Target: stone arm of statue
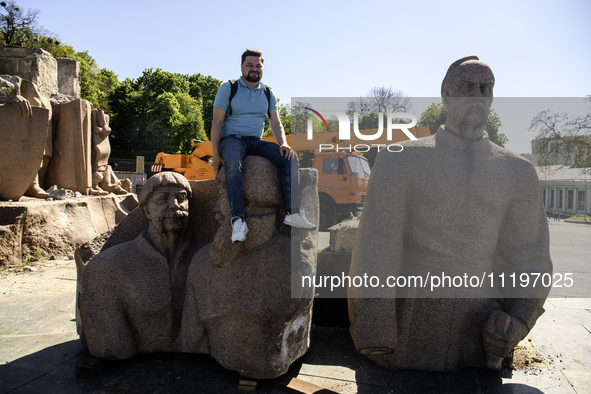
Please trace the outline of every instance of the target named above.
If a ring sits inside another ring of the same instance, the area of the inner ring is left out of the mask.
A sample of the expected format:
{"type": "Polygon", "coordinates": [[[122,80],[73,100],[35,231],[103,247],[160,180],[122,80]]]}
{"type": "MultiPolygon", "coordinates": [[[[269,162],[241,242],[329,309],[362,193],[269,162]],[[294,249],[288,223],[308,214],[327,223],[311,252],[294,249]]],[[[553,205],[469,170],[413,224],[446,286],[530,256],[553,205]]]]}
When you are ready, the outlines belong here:
{"type": "Polygon", "coordinates": [[[118,359],[129,358],[138,353],[133,335],[126,318],[124,308],[119,297],[122,291],[119,285],[122,274],[112,265],[99,260],[95,257],[87,266],[84,271],[79,302],[83,328],[90,354],[95,357],[109,359],[118,359]]]}
{"type": "Polygon", "coordinates": [[[4,76],[7,78],[0,77],[0,105],[5,104],[12,104],[18,106],[21,117],[29,117],[33,115],[32,106],[28,99],[21,94],[21,87],[22,79],[18,77],[14,77],[4,76]]]}
{"type": "Polygon", "coordinates": [[[109,135],[111,131],[112,130],[108,127],[94,126],[93,132],[100,137],[101,137],[101,140],[107,138],[109,135]]]}
{"type": "Polygon", "coordinates": [[[15,102],[18,107],[19,107],[21,116],[24,117],[28,117],[32,116],[33,112],[32,107],[29,101],[25,98],[21,96],[15,96],[15,102]]]}
{"type": "Polygon", "coordinates": [[[21,116],[21,117],[26,118],[32,116],[33,112],[31,104],[27,99],[19,95],[15,95],[17,96],[12,96],[8,99],[2,100],[6,103],[5,105],[11,104],[16,105],[21,116]]]}
{"type": "MultiPolygon", "coordinates": [[[[386,283],[388,276],[396,276],[400,273],[402,261],[403,238],[405,225],[405,219],[408,207],[408,182],[403,173],[405,165],[397,161],[395,157],[384,150],[379,154],[372,171],[362,217],[353,249],[349,277],[378,276],[381,283],[386,283]]],[[[351,287],[348,292],[349,303],[350,331],[358,351],[367,356],[387,354],[395,351],[398,344],[396,298],[396,289],[388,287],[373,287],[369,286],[351,287]],[[379,327],[389,327],[383,332],[376,333],[375,325],[370,322],[380,320],[379,327]]]]}
{"type": "Polygon", "coordinates": [[[498,246],[502,263],[497,269],[497,274],[503,273],[507,279],[512,273],[517,278],[529,279],[529,286],[523,287],[521,280],[517,280],[515,288],[510,280],[505,281],[505,297],[503,301],[504,312],[495,310],[489,317],[483,329],[485,349],[489,355],[489,367],[495,369],[500,368],[500,361],[511,352],[518,343],[528,334],[544,311],[543,305],[551,288],[542,286],[542,280],[537,280],[536,287],[532,286],[537,275],[552,274],[552,264],[549,251],[549,238],[547,221],[541,199],[538,179],[533,166],[529,165],[517,172],[519,181],[516,194],[506,215],[498,246]]]}

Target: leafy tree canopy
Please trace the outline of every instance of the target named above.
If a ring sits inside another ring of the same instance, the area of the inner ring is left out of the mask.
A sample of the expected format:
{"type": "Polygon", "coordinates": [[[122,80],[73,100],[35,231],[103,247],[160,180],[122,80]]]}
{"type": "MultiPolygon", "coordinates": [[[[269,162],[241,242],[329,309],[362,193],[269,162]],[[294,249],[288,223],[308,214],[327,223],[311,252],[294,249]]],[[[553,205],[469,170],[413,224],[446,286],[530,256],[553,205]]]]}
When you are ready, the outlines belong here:
{"type": "MultiPolygon", "coordinates": [[[[282,103],[278,97],[277,100],[277,107],[279,118],[283,124],[284,130],[287,135],[291,134],[292,130],[292,117],[291,113],[290,106],[282,103]]],[[[266,116],[263,136],[265,137],[269,136],[273,136],[273,134],[270,125],[270,119],[266,116]]]]}
{"type": "Polygon", "coordinates": [[[193,97],[200,99],[202,103],[202,113],[205,130],[209,139],[210,136],[213,116],[213,103],[218,90],[221,84],[221,81],[211,76],[207,76],[199,73],[188,76],[187,80],[189,84],[189,94],[193,97]]]}
{"type": "Polygon", "coordinates": [[[213,100],[222,81],[201,74],[187,75],[167,72],[160,69],[146,69],[138,79],[126,79],[115,88],[110,96],[113,115],[111,123],[113,131],[112,138],[113,155],[123,158],[141,154],[152,160],[158,152],[189,154],[192,150],[191,141],[195,139],[204,141],[209,140],[203,115],[204,108],[212,112],[213,100]],[[204,102],[210,103],[204,107],[204,102]]]}

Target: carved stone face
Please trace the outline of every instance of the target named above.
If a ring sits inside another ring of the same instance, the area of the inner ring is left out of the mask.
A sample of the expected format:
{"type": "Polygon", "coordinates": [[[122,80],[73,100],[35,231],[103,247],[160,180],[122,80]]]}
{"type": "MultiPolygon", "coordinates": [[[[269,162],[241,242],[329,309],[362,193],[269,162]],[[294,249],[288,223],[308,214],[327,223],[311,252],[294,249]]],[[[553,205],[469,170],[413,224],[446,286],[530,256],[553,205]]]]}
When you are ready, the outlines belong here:
{"type": "Polygon", "coordinates": [[[483,127],[486,123],[493,98],[494,76],[489,66],[482,62],[477,60],[467,60],[451,70],[444,85],[442,90],[443,102],[448,111],[448,118],[446,123],[450,123],[456,126],[473,127],[483,127]]]}
{"type": "Polygon", "coordinates": [[[152,226],[161,234],[171,232],[179,233],[185,230],[188,224],[188,213],[189,205],[188,194],[186,190],[179,186],[169,185],[171,186],[165,186],[154,191],[150,197],[150,199],[145,208],[145,216],[149,219],[152,226]]]}

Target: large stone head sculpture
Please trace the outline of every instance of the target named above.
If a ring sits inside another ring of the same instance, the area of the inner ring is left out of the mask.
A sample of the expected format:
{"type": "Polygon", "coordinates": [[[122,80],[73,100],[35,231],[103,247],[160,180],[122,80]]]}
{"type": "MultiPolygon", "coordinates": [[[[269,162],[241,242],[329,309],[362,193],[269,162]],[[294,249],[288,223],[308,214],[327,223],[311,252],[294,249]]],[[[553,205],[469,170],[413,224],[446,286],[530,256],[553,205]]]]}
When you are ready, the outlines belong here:
{"type": "Polygon", "coordinates": [[[154,229],[157,233],[162,234],[170,232],[179,233],[185,230],[188,224],[189,199],[191,196],[192,190],[190,184],[184,176],[173,172],[162,172],[151,177],[145,184],[139,199],[140,208],[143,213],[150,222],[150,228],[154,229]]]}
{"type": "Polygon", "coordinates": [[[449,68],[442,82],[441,91],[442,100],[448,112],[446,123],[446,129],[465,138],[480,138],[483,128],[486,123],[493,98],[493,89],[495,81],[493,73],[490,67],[476,56],[468,56],[454,62],[449,68]],[[472,132],[479,129],[480,133],[472,132]]]}

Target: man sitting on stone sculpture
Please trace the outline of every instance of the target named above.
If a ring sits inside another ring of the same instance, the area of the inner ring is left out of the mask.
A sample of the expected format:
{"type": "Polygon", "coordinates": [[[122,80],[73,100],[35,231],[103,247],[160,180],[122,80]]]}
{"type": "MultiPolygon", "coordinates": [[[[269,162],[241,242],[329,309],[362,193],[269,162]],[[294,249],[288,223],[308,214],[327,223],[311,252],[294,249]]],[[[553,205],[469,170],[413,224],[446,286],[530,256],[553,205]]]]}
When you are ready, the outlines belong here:
{"type": "Polygon", "coordinates": [[[213,165],[216,175],[223,163],[226,177],[226,190],[232,213],[230,224],[232,228],[232,243],[244,241],[249,230],[245,218],[243,198],[243,163],[246,155],[256,155],[264,157],[281,169],[282,188],[287,212],[283,223],[297,228],[310,229],[316,228],[300,211],[299,202],[299,189],[298,174],[299,164],[297,155],[287,143],[283,126],[277,112],[277,101],[272,90],[260,82],[263,75],[264,59],[260,51],[246,50],[242,55],[241,67],[242,75],[237,81],[229,81],[221,85],[214,102],[211,136],[213,155],[213,165]],[[262,139],[265,118],[268,114],[272,131],[278,145],[262,139]]]}
{"type": "Polygon", "coordinates": [[[176,351],[184,300],[187,273],[191,258],[199,246],[189,243],[190,235],[187,229],[188,221],[189,199],[192,187],[182,175],[171,172],[164,172],[155,175],[147,181],[140,197],[140,209],[149,221],[148,229],[141,233],[135,240],[114,246],[100,253],[91,259],[83,271],[79,305],[85,339],[92,355],[99,358],[118,359],[131,357],[139,353],[176,351]]]}
{"type": "Polygon", "coordinates": [[[548,232],[537,175],[531,163],[491,142],[484,130],[493,98],[494,77],[490,67],[473,55],[459,60],[451,65],[442,83],[441,91],[443,102],[448,112],[446,122],[434,136],[401,143],[404,151],[393,153],[382,150],[373,168],[365,204],[352,257],[350,275],[376,275],[384,285],[387,277],[432,278],[425,288],[407,281],[407,287],[350,288],[349,295],[350,331],[358,351],[383,367],[444,371],[473,367],[499,368],[502,361],[531,329],[541,314],[549,288],[541,286],[524,288],[501,288],[500,275],[547,274],[552,272],[548,232]],[[487,292],[472,288],[475,282],[442,292],[430,292],[434,277],[465,277],[486,278],[487,292]]]}

